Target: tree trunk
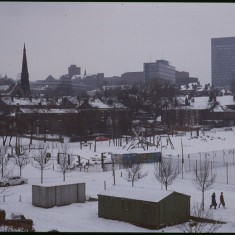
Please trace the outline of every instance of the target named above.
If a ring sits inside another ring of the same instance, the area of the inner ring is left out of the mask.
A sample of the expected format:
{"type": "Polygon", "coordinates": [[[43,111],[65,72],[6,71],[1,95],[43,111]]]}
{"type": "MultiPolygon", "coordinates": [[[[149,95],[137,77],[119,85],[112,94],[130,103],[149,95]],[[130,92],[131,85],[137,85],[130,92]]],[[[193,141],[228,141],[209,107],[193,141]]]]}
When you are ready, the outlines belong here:
{"type": "Polygon", "coordinates": [[[20,168],[20,175],[21,177],[22,170],[22,166],[18,167],[20,168]]]}
{"type": "Polygon", "coordinates": [[[202,190],[202,211],[204,211],[204,190],[202,190]]]}
{"type": "Polygon", "coordinates": [[[63,172],[63,181],[65,181],[65,172],[63,172]]]}
{"type": "Polygon", "coordinates": [[[43,169],[41,169],[41,185],[43,182],[43,169]]]}
{"type": "Polygon", "coordinates": [[[7,135],[6,137],[2,137],[3,139],[3,146],[5,146],[7,139],[7,135]]]}
{"type": "Polygon", "coordinates": [[[9,147],[11,145],[11,141],[13,136],[10,136],[9,141],[9,147]]]}

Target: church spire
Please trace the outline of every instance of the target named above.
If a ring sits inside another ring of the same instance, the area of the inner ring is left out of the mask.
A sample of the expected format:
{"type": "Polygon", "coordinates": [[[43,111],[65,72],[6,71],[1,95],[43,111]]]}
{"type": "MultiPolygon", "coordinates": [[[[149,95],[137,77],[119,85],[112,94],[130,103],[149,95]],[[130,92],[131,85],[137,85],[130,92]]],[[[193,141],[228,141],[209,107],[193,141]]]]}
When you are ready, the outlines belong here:
{"type": "Polygon", "coordinates": [[[21,80],[21,86],[25,93],[28,94],[30,93],[29,80],[29,76],[27,64],[26,51],[25,47],[25,43],[24,42],[23,57],[22,65],[21,80]]]}

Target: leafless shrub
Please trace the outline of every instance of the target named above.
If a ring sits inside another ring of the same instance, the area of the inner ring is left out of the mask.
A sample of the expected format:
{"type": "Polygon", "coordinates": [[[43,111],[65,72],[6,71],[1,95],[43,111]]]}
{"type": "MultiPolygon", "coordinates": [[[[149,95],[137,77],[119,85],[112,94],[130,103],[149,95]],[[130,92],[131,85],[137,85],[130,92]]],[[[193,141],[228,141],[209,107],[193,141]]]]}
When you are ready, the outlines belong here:
{"type": "Polygon", "coordinates": [[[38,150],[37,154],[34,158],[34,162],[32,164],[34,167],[40,169],[41,173],[41,183],[43,183],[43,174],[44,170],[48,169],[50,167],[51,163],[48,158],[47,156],[48,146],[44,147],[46,148],[40,149],[38,150]]]}
{"type": "Polygon", "coordinates": [[[141,161],[139,159],[137,162],[137,160],[134,162],[131,161],[129,164],[129,167],[125,169],[126,173],[124,176],[125,179],[132,182],[132,186],[134,186],[134,182],[139,180],[140,179],[145,177],[149,173],[145,172],[143,173],[142,171],[143,165],[141,161]]]}
{"type": "Polygon", "coordinates": [[[73,160],[73,159],[70,155],[69,148],[70,150],[70,146],[68,142],[66,142],[61,144],[60,152],[58,156],[58,165],[59,163],[58,167],[60,172],[62,172],[63,176],[63,181],[65,181],[65,177],[66,173],[70,168],[70,164],[73,160]]]}
{"type": "Polygon", "coordinates": [[[202,210],[202,208],[200,205],[196,204],[194,204],[192,208],[192,213],[191,211],[192,216],[190,217],[193,218],[189,221],[185,223],[179,225],[178,227],[182,232],[187,233],[213,233],[217,231],[222,225],[224,222],[221,221],[221,219],[217,220],[214,220],[213,217],[213,210],[210,210],[209,208],[205,210],[202,210]]]}
{"type": "Polygon", "coordinates": [[[173,165],[172,158],[162,158],[161,162],[157,163],[154,163],[154,167],[155,169],[154,173],[156,178],[160,183],[164,185],[166,190],[167,190],[168,186],[172,184],[176,178],[178,174],[178,171],[177,167],[173,165]]]}
{"type": "Polygon", "coordinates": [[[211,172],[210,174],[210,163],[208,160],[204,160],[199,168],[200,169],[194,168],[195,179],[193,180],[193,184],[197,190],[201,191],[202,193],[202,202],[201,207],[202,205],[202,210],[204,210],[204,192],[209,189],[211,188],[214,183],[216,178],[216,174],[211,172]]]}

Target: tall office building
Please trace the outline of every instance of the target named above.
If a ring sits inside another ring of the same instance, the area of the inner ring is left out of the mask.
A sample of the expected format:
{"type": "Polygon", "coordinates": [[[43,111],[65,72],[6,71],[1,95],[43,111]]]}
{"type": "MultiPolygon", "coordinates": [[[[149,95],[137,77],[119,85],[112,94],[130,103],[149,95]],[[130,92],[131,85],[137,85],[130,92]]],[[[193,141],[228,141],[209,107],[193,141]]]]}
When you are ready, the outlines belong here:
{"type": "Polygon", "coordinates": [[[75,75],[80,75],[81,73],[81,68],[76,66],[77,65],[70,65],[68,68],[68,72],[69,78],[71,78],[75,75]]]}
{"type": "Polygon", "coordinates": [[[171,83],[175,84],[175,67],[170,65],[169,66],[169,62],[165,60],[157,60],[156,62],[150,63],[144,63],[144,78],[146,83],[156,80],[160,80],[167,81],[171,83]]]}
{"type": "Polygon", "coordinates": [[[232,80],[235,79],[235,37],[226,37],[222,38],[212,38],[211,41],[211,65],[212,85],[215,87],[224,87],[229,88],[230,85],[232,80]]]}

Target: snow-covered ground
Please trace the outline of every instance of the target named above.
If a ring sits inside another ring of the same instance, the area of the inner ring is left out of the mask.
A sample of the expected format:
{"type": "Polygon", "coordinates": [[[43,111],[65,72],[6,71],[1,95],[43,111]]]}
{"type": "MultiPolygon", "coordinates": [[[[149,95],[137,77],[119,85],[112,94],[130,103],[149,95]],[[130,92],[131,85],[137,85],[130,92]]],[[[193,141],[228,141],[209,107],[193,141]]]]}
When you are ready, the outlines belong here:
{"type": "MultiPolygon", "coordinates": [[[[10,218],[10,213],[22,214],[27,218],[33,219],[34,227],[37,232],[46,232],[55,229],[62,232],[163,232],[180,232],[178,226],[167,227],[160,230],[151,230],[132,225],[128,223],[100,218],[98,216],[98,201],[87,201],[84,203],[75,203],[70,205],[46,209],[38,207],[32,206],[32,185],[36,184],[40,184],[40,170],[29,164],[23,168],[22,176],[29,179],[28,184],[10,187],[0,195],[0,208],[6,210],[6,217],[10,218]]],[[[170,137],[175,149],[173,149],[168,145],[162,148],[163,156],[172,155],[175,159],[182,158],[182,153],[181,142],[182,140],[184,157],[193,160],[198,160],[205,157],[205,152],[209,153],[210,159],[221,163],[221,167],[216,168],[217,177],[216,182],[211,189],[205,192],[205,207],[209,208],[211,201],[211,194],[215,191],[218,204],[220,193],[223,191],[226,205],[226,209],[222,208],[213,209],[214,218],[220,219],[226,222],[217,232],[235,232],[235,206],[234,202],[235,188],[235,175],[234,154],[233,150],[235,141],[235,126],[232,131],[224,131],[224,129],[213,129],[200,134],[196,139],[196,132],[191,133],[181,136],[170,137]],[[223,163],[229,162],[228,167],[223,163]]],[[[104,190],[104,184],[107,187],[113,187],[113,178],[112,171],[91,171],[85,172],[78,169],[69,171],[66,175],[65,183],[82,182],[86,182],[86,194],[87,198],[92,197],[97,198],[97,194],[104,190]]],[[[89,141],[88,144],[80,149],[80,143],[70,143],[70,153],[76,155],[80,155],[82,161],[90,159],[91,164],[93,157],[100,158],[102,152],[120,152],[125,144],[125,140],[120,147],[114,146],[114,142],[105,141],[96,143],[96,149],[94,152],[94,142],[89,141]]],[[[175,182],[169,186],[169,190],[174,190],[191,196],[191,206],[195,203],[201,203],[201,192],[196,190],[192,183],[193,173],[185,171],[183,177],[180,173],[175,182]]],[[[144,164],[143,171],[148,171],[148,175],[136,182],[134,187],[145,187],[147,194],[149,188],[156,189],[156,194],[160,191],[164,189],[154,176],[154,168],[153,164],[144,164]]],[[[49,169],[44,171],[44,184],[55,184],[63,182],[63,177],[57,166],[56,160],[54,160],[54,168],[52,163],[49,169]]],[[[123,176],[125,169],[115,170],[116,182],[117,185],[125,185],[132,187],[130,182],[126,181],[123,176]]],[[[56,156],[60,143],[49,143],[52,156],[56,156]]],[[[14,173],[19,175],[19,170],[18,166],[14,165],[14,173]]],[[[23,139],[23,144],[29,144],[29,139],[23,139]]],[[[153,151],[161,151],[160,147],[151,149],[153,151]]],[[[162,137],[162,145],[166,145],[165,141],[162,137]]],[[[31,157],[35,154],[31,149],[31,157]]],[[[142,149],[135,149],[135,151],[142,151],[142,149]]],[[[38,144],[34,140],[32,144],[38,144]]]]}

